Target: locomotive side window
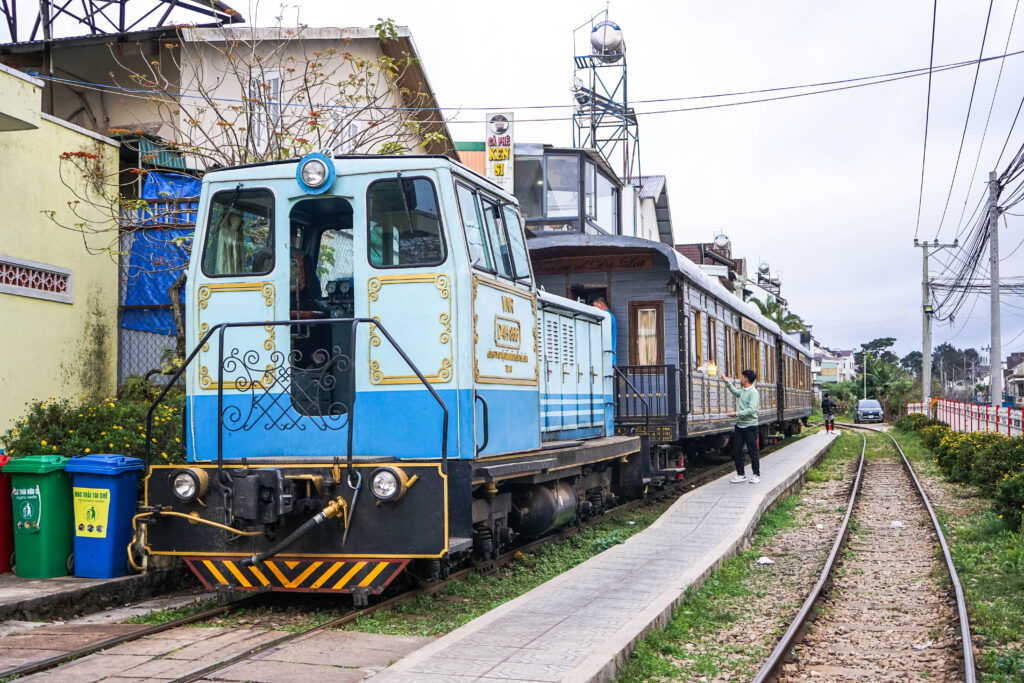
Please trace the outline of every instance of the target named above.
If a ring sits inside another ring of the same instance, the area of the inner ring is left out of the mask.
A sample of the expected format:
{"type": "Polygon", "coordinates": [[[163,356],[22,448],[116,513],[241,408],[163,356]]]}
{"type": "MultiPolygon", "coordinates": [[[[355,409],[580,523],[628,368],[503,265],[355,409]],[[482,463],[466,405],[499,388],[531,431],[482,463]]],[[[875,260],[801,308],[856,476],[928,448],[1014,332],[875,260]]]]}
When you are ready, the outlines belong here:
{"type": "Polygon", "coordinates": [[[471,189],[461,184],[457,184],[457,193],[459,207],[472,265],[490,271],[494,270],[490,251],[482,218],[481,218],[477,196],[471,189]]]}
{"type": "Polygon", "coordinates": [[[505,205],[504,210],[505,223],[511,249],[512,258],[517,280],[523,280],[530,283],[530,276],[529,261],[523,235],[522,221],[519,214],[513,206],[505,205]]]}
{"type": "Polygon", "coordinates": [[[513,279],[513,274],[508,244],[502,225],[498,207],[494,204],[486,200],[482,200],[482,206],[485,224],[493,252],[498,274],[509,279],[513,279]]]}
{"type": "Polygon", "coordinates": [[[440,265],[446,259],[446,251],[442,233],[437,199],[432,182],[425,178],[376,180],[369,186],[367,200],[369,261],[372,266],[379,268],[430,266],[440,265]]]}
{"type": "Polygon", "coordinates": [[[208,276],[267,275],[274,267],[273,220],[273,195],[269,190],[259,189],[247,190],[237,189],[219,192],[212,197],[202,264],[203,272],[208,276]]]}

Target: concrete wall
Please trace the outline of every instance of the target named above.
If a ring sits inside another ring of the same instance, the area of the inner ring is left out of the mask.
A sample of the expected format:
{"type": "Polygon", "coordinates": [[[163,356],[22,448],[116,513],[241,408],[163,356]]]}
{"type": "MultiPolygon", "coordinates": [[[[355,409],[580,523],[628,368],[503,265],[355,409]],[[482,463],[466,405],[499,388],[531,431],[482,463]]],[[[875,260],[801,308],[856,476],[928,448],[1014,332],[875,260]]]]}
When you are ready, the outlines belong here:
{"type": "MultiPolygon", "coordinates": [[[[109,396],[115,391],[116,357],[117,267],[108,253],[89,254],[87,247],[99,249],[112,243],[112,233],[105,232],[83,239],[82,233],[61,228],[41,212],[52,210],[65,225],[77,222],[67,205],[78,197],[60,181],[60,154],[81,151],[96,155],[103,174],[116,174],[118,150],[115,142],[43,114],[35,128],[0,132],[0,157],[5,161],[0,176],[0,321],[0,430],[4,430],[23,414],[28,401],[52,397],[109,396]],[[50,287],[15,279],[26,274],[43,274],[50,279],[50,287]]],[[[0,69],[0,111],[9,115],[9,93],[25,88],[26,79],[6,69],[0,69]]],[[[81,195],[89,191],[85,180],[78,175],[65,173],[65,180],[81,195]]],[[[89,216],[91,228],[102,230],[114,227],[101,221],[103,214],[96,212],[89,216]]],[[[35,103],[38,113],[41,84],[35,81],[35,103]]]]}

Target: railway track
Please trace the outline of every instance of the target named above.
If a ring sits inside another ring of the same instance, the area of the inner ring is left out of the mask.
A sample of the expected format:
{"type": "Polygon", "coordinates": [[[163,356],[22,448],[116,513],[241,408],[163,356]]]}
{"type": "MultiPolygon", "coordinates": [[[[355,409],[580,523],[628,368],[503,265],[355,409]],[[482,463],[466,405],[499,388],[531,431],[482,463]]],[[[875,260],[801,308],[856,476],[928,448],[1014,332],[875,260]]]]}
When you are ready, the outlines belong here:
{"type": "MultiPolygon", "coordinates": [[[[361,609],[355,609],[332,620],[300,631],[284,633],[280,636],[225,658],[202,669],[171,680],[180,683],[195,681],[285,644],[303,639],[321,631],[339,628],[360,618],[378,611],[390,609],[401,603],[421,595],[434,595],[441,592],[452,583],[474,574],[492,574],[513,563],[518,553],[529,552],[541,546],[570,538],[583,529],[594,526],[632,511],[675,499],[733,470],[733,463],[727,462],[702,469],[686,479],[674,483],[651,495],[619,505],[601,515],[527,543],[497,557],[451,573],[447,578],[420,588],[409,590],[361,609]]],[[[265,594],[252,594],[219,606],[162,624],[147,627],[135,632],[108,637],[88,644],[65,653],[0,672],[0,680],[26,676],[55,669],[61,665],[118,645],[225,615],[236,610],[258,606],[265,594]]],[[[764,449],[767,457],[778,445],[785,445],[785,439],[764,449]]]]}
{"type": "MultiPolygon", "coordinates": [[[[182,682],[196,680],[273,648],[311,635],[317,632],[343,626],[362,616],[381,610],[391,609],[400,603],[420,595],[434,595],[442,591],[453,582],[463,579],[472,574],[491,574],[511,564],[518,553],[531,551],[541,546],[570,538],[583,529],[591,527],[629,512],[676,498],[730,471],[733,467],[731,462],[702,469],[687,479],[674,483],[651,495],[622,504],[577,526],[570,527],[518,547],[493,559],[454,572],[445,579],[420,588],[409,590],[361,609],[353,610],[335,619],[301,631],[287,633],[205,668],[174,680],[182,682]]],[[[61,665],[118,645],[222,616],[234,611],[259,605],[265,594],[252,594],[230,602],[184,617],[128,633],[107,637],[67,652],[0,672],[0,680],[26,676],[54,669],[61,665]]]]}
{"type": "MultiPolygon", "coordinates": [[[[890,459],[866,458],[868,438],[862,433],[864,443],[845,514],[821,575],[797,615],[753,681],[788,681],[812,677],[818,680],[909,680],[927,676],[930,680],[962,680],[973,683],[976,679],[969,623],[962,588],[946,542],[928,497],[898,442],[889,434],[896,457],[890,459]],[[955,605],[951,607],[940,586],[930,584],[932,572],[942,566],[950,580],[955,605]],[[935,544],[941,549],[942,563],[935,560],[935,544]]],[[[885,433],[875,429],[845,424],[846,428],[885,433]]]]}

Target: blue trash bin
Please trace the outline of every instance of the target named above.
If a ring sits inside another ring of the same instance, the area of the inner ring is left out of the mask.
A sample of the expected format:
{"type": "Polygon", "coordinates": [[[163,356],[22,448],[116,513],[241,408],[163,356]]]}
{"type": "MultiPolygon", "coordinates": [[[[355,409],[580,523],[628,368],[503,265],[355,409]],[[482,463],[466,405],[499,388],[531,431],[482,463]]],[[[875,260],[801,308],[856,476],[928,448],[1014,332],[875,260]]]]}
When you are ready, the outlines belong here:
{"type": "Polygon", "coordinates": [[[127,572],[127,548],[132,536],[131,521],[135,513],[139,474],[144,462],[139,458],[108,454],[95,454],[73,458],[64,468],[74,477],[72,486],[75,531],[74,544],[74,572],[77,577],[108,578],[124,576],[127,572]]]}

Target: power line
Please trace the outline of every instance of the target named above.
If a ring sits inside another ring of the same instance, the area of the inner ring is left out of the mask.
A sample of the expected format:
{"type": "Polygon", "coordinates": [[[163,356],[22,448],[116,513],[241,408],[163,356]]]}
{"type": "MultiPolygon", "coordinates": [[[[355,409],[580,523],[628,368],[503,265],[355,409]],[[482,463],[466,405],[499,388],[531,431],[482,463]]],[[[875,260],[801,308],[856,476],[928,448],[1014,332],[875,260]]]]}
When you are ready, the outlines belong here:
{"type": "MultiPolygon", "coordinates": [[[[992,113],[1001,81],[1005,61],[1001,62],[991,100],[976,158],[975,164],[970,177],[972,178],[976,177],[981,155],[983,150],[992,113]]],[[[1004,52],[1008,49],[1015,24],[1016,15],[1019,7],[1020,0],[1016,0],[1014,9],[1004,48],[1004,52]]],[[[957,225],[963,225],[963,219],[968,201],[969,195],[968,191],[957,225]]],[[[979,204],[985,200],[985,195],[983,192],[981,201],[979,204]]]]}
{"type": "MultiPolygon", "coordinates": [[[[955,182],[971,115],[981,63],[979,62],[976,67],[964,125],[949,189],[939,224],[936,231],[936,240],[941,230],[946,216],[955,182]]],[[[983,57],[989,24],[994,0],[990,0],[979,54],[979,59],[983,57]]]]}
{"type": "MultiPolygon", "coordinates": [[[[707,105],[653,110],[635,113],[639,116],[689,112],[778,101],[849,90],[894,82],[926,75],[931,79],[932,73],[940,73],[973,65],[1023,55],[1024,50],[978,59],[968,60],[932,67],[827,82],[839,86],[794,94],[707,105]]],[[[184,93],[156,92],[149,90],[52,77],[30,72],[26,72],[38,79],[72,85],[88,90],[117,93],[123,96],[152,101],[155,95],[166,97],[170,101],[188,99],[244,105],[232,113],[263,112],[263,108],[273,106],[310,108],[310,103],[214,97],[184,93]],[[257,110],[248,107],[254,103],[261,105],[257,110]]],[[[427,112],[540,109],[545,108],[568,108],[576,105],[528,105],[501,107],[396,107],[332,104],[315,104],[317,110],[357,109],[361,110],[427,112]]],[[[647,100],[643,102],[679,101],[737,96],[745,93],[722,93],[716,94],[647,100]]],[[[517,123],[571,121],[571,115],[535,118],[517,119],[517,123]]],[[[753,94],[816,87],[811,85],[762,89],[747,92],[753,94]]],[[[448,118],[446,124],[485,124],[484,120],[457,120],[448,118]]]]}
{"type": "Polygon", "coordinates": [[[930,112],[930,102],[932,83],[936,20],[937,12],[937,0],[933,0],[933,12],[931,34],[931,41],[929,61],[927,96],[926,101],[926,113],[922,154],[919,195],[919,200],[918,204],[914,238],[917,239],[919,231],[923,198],[923,192],[925,173],[925,166],[927,154],[927,147],[930,112]]]}

